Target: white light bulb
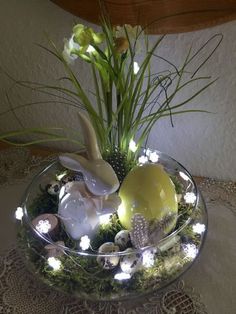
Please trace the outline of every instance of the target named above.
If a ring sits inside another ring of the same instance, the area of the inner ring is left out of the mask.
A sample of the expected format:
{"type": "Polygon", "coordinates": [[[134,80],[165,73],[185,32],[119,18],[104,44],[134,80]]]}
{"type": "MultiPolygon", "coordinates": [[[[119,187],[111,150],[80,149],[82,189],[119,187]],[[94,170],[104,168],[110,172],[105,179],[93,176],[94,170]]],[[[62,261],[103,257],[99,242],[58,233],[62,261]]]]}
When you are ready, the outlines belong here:
{"type": "Polygon", "coordinates": [[[187,258],[192,259],[193,259],[197,256],[198,252],[198,250],[196,246],[196,245],[188,243],[189,244],[185,244],[183,247],[184,252],[187,258]]]}
{"type": "Polygon", "coordinates": [[[114,277],[114,279],[121,280],[126,280],[131,278],[131,275],[123,272],[119,273],[117,273],[114,277]]]}
{"type": "Polygon", "coordinates": [[[58,259],[54,257],[49,257],[47,261],[48,261],[48,265],[52,267],[54,271],[56,271],[60,270],[60,269],[62,265],[61,261],[58,259]]]}
{"type": "Polygon", "coordinates": [[[153,266],[155,261],[155,254],[156,250],[154,249],[149,249],[145,250],[142,254],[142,263],[144,267],[149,268],[153,266]]]}
{"type": "Polygon", "coordinates": [[[137,62],[134,62],[133,65],[133,71],[135,75],[138,73],[140,68],[137,62]]]}
{"type": "Polygon", "coordinates": [[[197,197],[196,196],[193,192],[187,192],[184,197],[185,202],[189,204],[194,204],[195,202],[197,197]]]}
{"type": "Polygon", "coordinates": [[[141,156],[140,156],[138,160],[139,164],[144,164],[148,162],[148,157],[143,155],[141,156]]]}
{"type": "Polygon", "coordinates": [[[23,216],[24,216],[23,209],[22,207],[17,207],[16,211],[15,212],[15,218],[18,220],[22,220],[23,216]]]}
{"type": "Polygon", "coordinates": [[[46,233],[44,234],[48,233],[52,226],[51,225],[49,221],[50,220],[45,219],[47,220],[39,220],[35,228],[36,228],[37,231],[41,233],[46,233]]]}
{"type": "Polygon", "coordinates": [[[149,155],[149,158],[151,162],[155,163],[158,162],[159,159],[159,155],[154,151],[155,152],[151,152],[149,155]]]}
{"type": "Polygon", "coordinates": [[[79,244],[82,250],[87,250],[90,246],[90,240],[88,236],[87,235],[83,235],[85,236],[82,236],[80,240],[80,244],[79,244]]]}
{"type": "Polygon", "coordinates": [[[106,224],[110,222],[111,213],[107,214],[104,214],[99,216],[99,220],[100,224],[106,224]]]}
{"type": "Polygon", "coordinates": [[[66,172],[63,172],[63,173],[56,175],[56,178],[59,182],[66,174],[66,172]]]}
{"type": "Polygon", "coordinates": [[[145,155],[149,158],[149,157],[152,152],[149,148],[148,148],[144,150],[145,155]]]}
{"type": "Polygon", "coordinates": [[[203,224],[198,223],[192,226],[192,228],[194,233],[201,234],[205,232],[206,228],[207,227],[203,224]]]}

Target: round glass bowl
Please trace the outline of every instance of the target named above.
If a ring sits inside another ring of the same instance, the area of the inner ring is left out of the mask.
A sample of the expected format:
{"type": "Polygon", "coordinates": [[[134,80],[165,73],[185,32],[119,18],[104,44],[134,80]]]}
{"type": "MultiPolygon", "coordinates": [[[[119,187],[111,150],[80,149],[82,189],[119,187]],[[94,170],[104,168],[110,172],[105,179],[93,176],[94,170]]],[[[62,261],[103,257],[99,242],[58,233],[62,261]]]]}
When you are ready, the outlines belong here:
{"type": "Polygon", "coordinates": [[[86,299],[97,300],[120,300],[125,298],[136,297],[165,287],[181,276],[193,263],[200,253],[205,237],[207,229],[207,211],[202,197],[197,188],[195,181],[184,167],[166,154],[148,149],[139,159],[140,167],[144,164],[156,164],[161,165],[173,183],[178,201],[178,210],[173,229],[167,233],[162,231],[167,229],[163,219],[157,226],[156,238],[152,236],[152,242],[148,242],[142,247],[135,245],[130,232],[136,230],[123,230],[116,212],[106,215],[98,213],[94,220],[93,212],[89,217],[83,209],[86,196],[80,194],[79,201],[74,197],[70,198],[71,187],[85,184],[82,175],[65,169],[56,161],[52,163],[35,177],[28,188],[17,216],[19,220],[18,239],[22,251],[30,269],[41,279],[49,285],[75,296],[86,299]],[[62,198],[62,194],[69,200],[64,209],[76,214],[81,213],[76,219],[80,221],[79,234],[69,233],[65,227],[68,217],[63,217],[58,211],[62,198]],[[93,232],[86,227],[87,220],[94,221],[93,232]]]}

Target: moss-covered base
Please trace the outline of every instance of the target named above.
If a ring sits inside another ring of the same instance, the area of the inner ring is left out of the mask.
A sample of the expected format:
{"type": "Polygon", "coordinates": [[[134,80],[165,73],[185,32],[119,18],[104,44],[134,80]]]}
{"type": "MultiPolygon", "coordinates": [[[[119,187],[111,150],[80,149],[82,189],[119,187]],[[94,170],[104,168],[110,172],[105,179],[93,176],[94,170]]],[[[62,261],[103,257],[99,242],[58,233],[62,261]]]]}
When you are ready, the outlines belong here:
{"type": "MultiPolygon", "coordinates": [[[[116,275],[122,273],[119,263],[114,269],[105,270],[99,265],[96,254],[98,249],[104,242],[113,242],[116,234],[123,229],[116,213],[110,217],[109,223],[100,226],[90,243],[90,251],[85,251],[96,255],[85,256],[80,253],[76,254],[78,247],[78,241],[71,239],[65,231],[61,222],[59,225],[59,231],[53,237],[52,242],[63,241],[68,249],[55,256],[60,262],[61,266],[58,270],[54,270],[48,263],[48,253],[45,247],[48,243],[36,234],[25,219],[19,227],[18,238],[19,244],[29,265],[30,269],[49,285],[68,293],[77,296],[87,299],[98,300],[111,300],[124,298],[144,294],[163,287],[171,282],[186,270],[198,254],[200,248],[204,237],[204,233],[194,232],[193,225],[204,221],[206,213],[204,207],[196,209],[193,218],[193,207],[179,202],[178,217],[176,224],[175,229],[171,231],[174,235],[164,244],[153,248],[154,254],[152,257],[153,262],[149,265],[145,265],[145,263],[132,274],[125,279],[117,278],[116,275]],[[189,247],[194,250],[190,253],[185,251],[189,247]],[[178,230],[178,235],[173,232],[178,230]],[[190,216],[192,220],[189,224],[190,216]]],[[[31,220],[37,216],[46,213],[57,214],[58,208],[58,196],[49,194],[46,187],[44,188],[36,186],[36,194],[27,205],[28,219],[31,220]]],[[[176,178],[171,178],[175,184],[177,194],[181,194],[182,186],[176,178]]]]}
{"type": "MultiPolygon", "coordinates": [[[[81,256],[70,253],[64,254],[58,258],[61,262],[61,266],[60,270],[55,271],[48,264],[44,249],[45,243],[32,235],[32,231],[24,225],[19,229],[18,240],[32,271],[39,275],[41,279],[49,285],[68,293],[87,299],[106,300],[115,299],[119,299],[146,293],[150,291],[158,289],[166,285],[177,277],[191,264],[192,258],[186,257],[182,247],[186,243],[195,245],[198,250],[202,240],[201,236],[193,233],[191,226],[186,227],[180,234],[180,240],[163,253],[160,250],[156,252],[153,266],[146,268],[144,267],[132,275],[130,279],[124,280],[118,280],[114,278],[117,273],[121,272],[118,266],[111,270],[103,270],[97,263],[96,257],[92,256],[81,256]]],[[[109,233],[102,229],[97,245],[104,240],[102,234],[109,241],[109,233]]]]}

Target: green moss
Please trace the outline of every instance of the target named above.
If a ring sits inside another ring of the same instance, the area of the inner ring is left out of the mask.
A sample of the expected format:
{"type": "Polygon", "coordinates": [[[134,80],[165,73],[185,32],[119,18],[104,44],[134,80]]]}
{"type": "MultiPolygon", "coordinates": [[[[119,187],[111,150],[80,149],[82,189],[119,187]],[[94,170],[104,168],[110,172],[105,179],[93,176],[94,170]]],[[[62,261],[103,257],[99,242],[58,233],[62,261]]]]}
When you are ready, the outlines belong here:
{"type": "Polygon", "coordinates": [[[194,245],[199,246],[201,242],[201,235],[193,232],[192,225],[188,225],[188,226],[184,228],[184,230],[180,232],[180,236],[182,237],[182,241],[184,242],[196,244],[194,245]]]}
{"type": "Polygon", "coordinates": [[[179,180],[178,180],[176,176],[172,175],[170,177],[175,186],[176,194],[182,194],[183,190],[183,186],[179,180]]]}
{"type": "Polygon", "coordinates": [[[193,211],[193,206],[188,204],[179,203],[178,206],[178,218],[176,223],[175,230],[179,229],[189,218],[192,215],[193,211]]]}
{"type": "Polygon", "coordinates": [[[53,213],[51,214],[57,213],[58,209],[58,196],[54,195],[50,195],[46,190],[41,187],[40,188],[40,192],[35,198],[28,208],[27,208],[29,216],[32,218],[45,213],[53,213]]]}
{"type": "Polygon", "coordinates": [[[98,264],[95,256],[81,256],[76,254],[64,255],[59,258],[63,266],[60,271],[55,271],[48,265],[47,260],[44,256],[44,243],[37,238],[33,237],[29,228],[22,227],[18,235],[20,245],[24,250],[26,257],[34,268],[34,272],[39,275],[48,285],[61,289],[70,294],[77,294],[82,297],[87,297],[88,295],[92,298],[101,299],[108,299],[115,296],[120,297],[130,294],[146,293],[149,289],[157,289],[165,282],[175,277],[178,273],[179,268],[183,263],[182,253],[175,255],[169,252],[159,253],[152,268],[144,268],[134,274],[130,280],[119,281],[114,279],[115,274],[121,271],[118,266],[112,270],[103,270],[98,264]],[[177,267],[173,266],[180,265],[177,267]]]}
{"type": "MultiPolygon", "coordinates": [[[[158,253],[153,267],[147,268],[143,268],[137,272],[128,280],[119,281],[114,278],[115,274],[122,271],[118,266],[112,270],[104,270],[99,266],[95,257],[89,256],[89,257],[71,253],[65,254],[59,258],[63,266],[61,270],[55,271],[48,265],[44,247],[46,244],[42,239],[38,238],[28,226],[24,225],[19,230],[18,237],[20,246],[24,251],[25,256],[33,268],[34,272],[40,276],[48,285],[56,287],[65,291],[71,294],[76,294],[82,297],[88,297],[98,299],[106,299],[125,296],[129,294],[147,293],[150,289],[156,289],[177,276],[181,267],[188,262],[183,256],[181,252],[176,253],[170,250],[158,253]]],[[[29,214],[32,218],[44,213],[57,213],[58,209],[58,200],[57,196],[49,195],[45,189],[40,188],[40,192],[31,204],[28,210],[29,214]]],[[[91,242],[91,246],[96,251],[103,242],[113,242],[116,234],[123,229],[116,213],[110,216],[110,222],[100,226],[91,242]]],[[[178,229],[192,215],[193,207],[189,205],[179,204],[178,212],[179,216],[175,229],[178,229]]],[[[180,233],[182,242],[185,238],[188,243],[193,243],[198,246],[201,241],[201,236],[193,233],[191,225],[186,227],[180,233]]],[[[53,241],[64,241],[65,245],[70,248],[76,250],[77,242],[70,238],[61,225],[58,235],[53,241]]],[[[194,214],[196,219],[201,216],[201,209],[196,209],[194,214]]],[[[182,191],[176,180],[175,184],[177,193],[182,191]]]]}
{"type": "Polygon", "coordinates": [[[112,215],[111,215],[109,223],[100,225],[98,230],[91,242],[91,246],[96,250],[100,247],[99,246],[106,242],[114,242],[115,235],[121,230],[123,229],[116,213],[112,215]]]}

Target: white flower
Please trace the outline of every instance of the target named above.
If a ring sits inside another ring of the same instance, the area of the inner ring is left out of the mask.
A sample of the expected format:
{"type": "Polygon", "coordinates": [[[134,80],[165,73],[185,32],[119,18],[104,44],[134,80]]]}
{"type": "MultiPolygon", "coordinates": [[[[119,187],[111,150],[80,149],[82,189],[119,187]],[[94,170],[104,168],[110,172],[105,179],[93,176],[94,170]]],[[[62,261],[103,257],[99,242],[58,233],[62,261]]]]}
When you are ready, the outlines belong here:
{"type": "Polygon", "coordinates": [[[153,151],[148,148],[149,149],[144,150],[144,152],[147,157],[150,161],[154,163],[158,162],[159,158],[159,156],[157,152],[155,151],[153,151]]]}
{"type": "Polygon", "coordinates": [[[145,268],[149,268],[153,266],[155,262],[155,257],[156,249],[154,248],[150,249],[148,249],[143,252],[142,255],[142,261],[143,265],[145,268]]]}
{"type": "Polygon", "coordinates": [[[194,233],[201,234],[205,232],[206,228],[207,227],[203,224],[198,223],[192,226],[192,228],[194,233]]]}
{"type": "Polygon", "coordinates": [[[158,156],[157,152],[153,151],[154,152],[150,152],[149,157],[150,161],[154,163],[158,162],[159,158],[159,154],[158,156]]]}
{"type": "Polygon", "coordinates": [[[133,152],[135,152],[137,149],[138,148],[134,140],[132,139],[129,144],[129,149],[133,152]]]}
{"type": "Polygon", "coordinates": [[[18,220],[22,220],[24,213],[23,215],[23,211],[22,207],[17,207],[16,211],[15,212],[15,218],[18,220]]]}
{"type": "Polygon", "coordinates": [[[87,235],[83,235],[85,236],[82,236],[80,240],[80,244],[79,244],[82,250],[87,250],[90,246],[90,240],[88,236],[87,235]]]}
{"type": "Polygon", "coordinates": [[[60,269],[62,265],[60,260],[54,257],[49,257],[47,261],[48,261],[48,265],[52,267],[54,271],[56,271],[60,270],[60,269]]]}
{"type": "Polygon", "coordinates": [[[49,221],[50,220],[45,219],[47,220],[39,220],[39,221],[36,226],[36,230],[40,232],[41,233],[48,233],[52,226],[51,225],[49,221]]]}
{"type": "Polygon", "coordinates": [[[76,54],[72,53],[72,50],[79,50],[80,46],[75,42],[74,41],[74,35],[68,40],[69,39],[64,39],[64,49],[62,53],[64,60],[69,64],[73,63],[78,57],[76,54]]]}
{"type": "Polygon", "coordinates": [[[149,157],[152,152],[149,148],[148,148],[144,150],[145,155],[149,158],[149,157]]]}
{"type": "Polygon", "coordinates": [[[197,256],[198,252],[198,250],[196,246],[196,245],[188,243],[189,244],[184,244],[183,247],[184,252],[186,256],[186,258],[193,259],[197,256]]]}
{"type": "Polygon", "coordinates": [[[141,156],[140,156],[138,160],[139,164],[144,164],[148,162],[148,157],[143,155],[141,156]]]}
{"type": "Polygon", "coordinates": [[[187,192],[184,197],[185,202],[189,204],[194,204],[197,198],[195,194],[192,192],[187,192]]]}

